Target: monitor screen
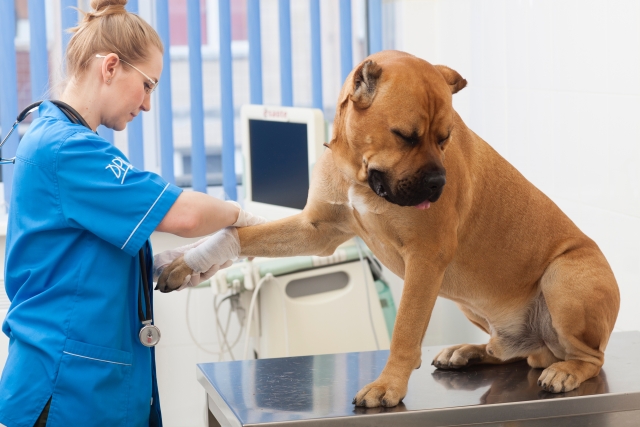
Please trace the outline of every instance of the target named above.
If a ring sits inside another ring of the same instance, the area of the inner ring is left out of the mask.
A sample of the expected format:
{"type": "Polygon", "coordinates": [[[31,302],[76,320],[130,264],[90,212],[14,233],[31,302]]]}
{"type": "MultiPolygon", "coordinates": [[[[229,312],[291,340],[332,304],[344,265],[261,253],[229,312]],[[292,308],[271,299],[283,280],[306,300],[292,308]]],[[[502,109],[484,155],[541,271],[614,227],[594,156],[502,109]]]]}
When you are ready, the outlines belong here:
{"type": "Polygon", "coordinates": [[[276,121],[249,119],[249,125],[251,184],[253,201],[267,204],[287,207],[302,210],[306,204],[309,187],[309,161],[307,124],[276,121]]]}

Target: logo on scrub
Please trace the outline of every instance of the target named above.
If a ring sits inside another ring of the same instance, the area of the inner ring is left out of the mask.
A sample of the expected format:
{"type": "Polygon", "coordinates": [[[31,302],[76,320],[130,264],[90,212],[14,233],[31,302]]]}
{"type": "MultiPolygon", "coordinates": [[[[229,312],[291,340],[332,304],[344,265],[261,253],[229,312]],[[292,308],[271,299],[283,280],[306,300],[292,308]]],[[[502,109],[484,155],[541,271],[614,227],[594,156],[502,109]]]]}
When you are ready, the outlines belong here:
{"type": "Polygon", "coordinates": [[[119,157],[115,157],[110,164],[108,164],[104,169],[110,169],[114,174],[117,179],[121,178],[120,183],[123,183],[127,173],[130,168],[131,170],[131,165],[123,160],[123,159],[119,157]]]}

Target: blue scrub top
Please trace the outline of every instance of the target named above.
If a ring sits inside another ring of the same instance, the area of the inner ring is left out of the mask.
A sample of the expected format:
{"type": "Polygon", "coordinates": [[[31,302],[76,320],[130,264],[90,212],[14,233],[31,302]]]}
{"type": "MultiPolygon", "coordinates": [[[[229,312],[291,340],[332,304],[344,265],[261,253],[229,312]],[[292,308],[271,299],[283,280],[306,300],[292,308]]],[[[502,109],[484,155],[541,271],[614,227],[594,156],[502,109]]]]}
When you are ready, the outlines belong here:
{"type": "Polygon", "coordinates": [[[0,380],[0,422],[10,427],[31,427],[51,397],[47,426],[138,426],[161,425],[153,349],[145,347],[139,341],[138,295],[140,287],[139,249],[145,247],[148,277],[151,277],[152,255],[148,239],[182,191],[153,173],[137,170],[117,148],[84,126],[71,123],[65,115],[50,102],[43,102],[39,108],[39,117],[33,121],[18,147],[6,242],[5,283],[11,305],[1,330],[9,337],[9,355],[0,380]]]}

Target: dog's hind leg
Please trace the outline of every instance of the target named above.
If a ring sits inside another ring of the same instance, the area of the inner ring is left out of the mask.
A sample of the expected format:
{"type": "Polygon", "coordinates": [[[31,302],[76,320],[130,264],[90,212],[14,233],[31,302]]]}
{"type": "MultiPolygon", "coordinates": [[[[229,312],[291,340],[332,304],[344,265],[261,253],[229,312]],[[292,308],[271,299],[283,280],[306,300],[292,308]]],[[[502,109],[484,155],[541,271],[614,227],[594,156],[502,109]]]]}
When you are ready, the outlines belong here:
{"type": "Polygon", "coordinates": [[[530,354],[527,358],[527,362],[530,367],[535,368],[540,368],[544,369],[557,362],[562,361],[556,357],[547,346],[544,346],[534,353],[530,354]]]}
{"type": "Polygon", "coordinates": [[[545,390],[558,393],[576,389],[583,381],[598,375],[604,362],[604,352],[616,319],[619,307],[619,290],[612,272],[604,256],[593,242],[587,241],[578,247],[565,252],[551,263],[542,277],[540,285],[550,313],[552,325],[557,335],[557,342],[546,343],[555,357],[562,360],[552,364],[543,371],[537,383],[545,390]]]}
{"type": "MultiPolygon", "coordinates": [[[[440,351],[433,359],[432,364],[438,368],[443,369],[457,369],[477,364],[501,364],[514,362],[522,359],[518,358],[503,360],[494,356],[487,351],[488,344],[475,345],[473,344],[462,344],[448,347],[440,351]]],[[[490,328],[488,322],[483,317],[479,316],[462,304],[457,304],[459,308],[470,321],[486,333],[489,334],[490,328]]]]}
{"type": "Polygon", "coordinates": [[[471,322],[485,333],[490,334],[490,327],[486,319],[478,315],[473,311],[468,308],[464,305],[460,303],[455,303],[458,307],[467,318],[471,322]]]}

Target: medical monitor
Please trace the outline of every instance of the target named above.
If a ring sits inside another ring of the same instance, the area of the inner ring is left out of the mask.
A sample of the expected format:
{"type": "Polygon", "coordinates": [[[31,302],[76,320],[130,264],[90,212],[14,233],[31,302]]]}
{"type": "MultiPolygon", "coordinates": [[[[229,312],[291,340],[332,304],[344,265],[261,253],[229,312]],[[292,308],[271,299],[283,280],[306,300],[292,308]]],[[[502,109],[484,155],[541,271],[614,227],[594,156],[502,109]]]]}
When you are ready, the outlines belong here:
{"type": "Polygon", "coordinates": [[[244,205],[246,210],[271,220],[283,218],[299,212],[304,208],[307,199],[312,169],[324,149],[325,135],[325,125],[322,112],[318,109],[282,107],[271,107],[260,105],[246,105],[241,108],[242,146],[244,158],[244,174],[243,183],[245,196],[244,205]]]}

